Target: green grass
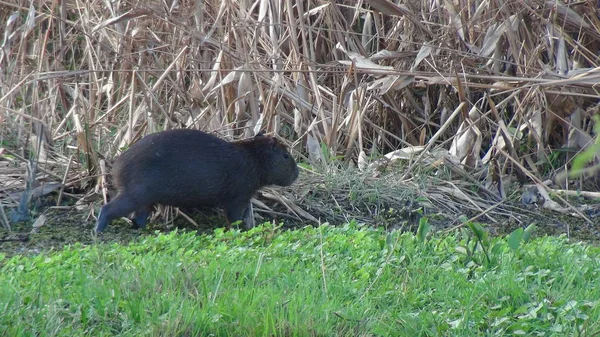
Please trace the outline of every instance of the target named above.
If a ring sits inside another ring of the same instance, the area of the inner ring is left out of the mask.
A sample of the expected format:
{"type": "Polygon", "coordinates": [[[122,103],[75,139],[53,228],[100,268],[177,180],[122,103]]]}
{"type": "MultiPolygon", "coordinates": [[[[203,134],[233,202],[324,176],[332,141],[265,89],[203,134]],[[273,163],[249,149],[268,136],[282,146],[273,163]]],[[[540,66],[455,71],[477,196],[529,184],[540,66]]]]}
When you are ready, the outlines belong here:
{"type": "Polygon", "coordinates": [[[599,248],[569,243],[563,238],[540,238],[511,249],[505,239],[491,239],[495,249],[489,250],[490,261],[480,264],[484,251],[460,248],[466,245],[465,233],[423,241],[410,234],[391,233],[350,224],[342,228],[324,226],[293,231],[279,231],[271,226],[256,228],[247,233],[217,231],[211,236],[182,233],[148,236],[130,246],[110,245],[74,246],[57,253],[27,258],[0,259],[0,336],[374,336],[545,336],[592,335],[600,331],[600,269],[599,248]]]}

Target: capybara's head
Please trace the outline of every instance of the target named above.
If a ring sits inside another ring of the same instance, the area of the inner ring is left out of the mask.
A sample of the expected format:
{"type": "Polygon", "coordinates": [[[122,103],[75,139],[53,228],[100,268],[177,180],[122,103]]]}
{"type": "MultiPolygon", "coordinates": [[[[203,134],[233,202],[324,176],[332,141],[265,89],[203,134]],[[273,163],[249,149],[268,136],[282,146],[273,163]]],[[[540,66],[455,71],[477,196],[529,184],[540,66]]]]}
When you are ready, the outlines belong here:
{"type": "Polygon", "coordinates": [[[273,137],[258,134],[254,139],[255,144],[260,146],[254,149],[258,149],[257,158],[259,161],[259,165],[264,171],[260,173],[263,186],[264,185],[290,186],[298,177],[299,173],[297,164],[289,152],[286,146],[273,137]]]}

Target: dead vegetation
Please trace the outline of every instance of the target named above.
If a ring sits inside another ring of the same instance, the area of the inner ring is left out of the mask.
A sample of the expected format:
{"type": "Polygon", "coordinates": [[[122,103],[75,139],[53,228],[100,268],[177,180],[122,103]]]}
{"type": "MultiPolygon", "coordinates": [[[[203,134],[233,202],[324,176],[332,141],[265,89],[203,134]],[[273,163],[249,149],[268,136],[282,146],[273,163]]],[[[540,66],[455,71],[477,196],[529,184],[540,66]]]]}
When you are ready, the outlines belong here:
{"type": "Polygon", "coordinates": [[[342,1],[100,1],[0,1],[0,23],[3,27],[0,49],[0,175],[2,199],[0,217],[5,226],[26,218],[25,211],[37,197],[52,193],[58,206],[69,200],[92,214],[108,196],[104,177],[114,156],[143,135],[169,128],[185,127],[213,131],[229,139],[249,137],[260,130],[285,138],[307,167],[329,172],[339,162],[359,169],[340,182],[325,173],[304,175],[297,187],[264,194],[255,207],[270,210],[274,200],[299,221],[374,219],[384,211],[408,203],[434,208],[455,220],[460,214],[494,223],[500,217],[515,217],[509,201],[538,202],[546,208],[591,222],[589,213],[554,192],[585,191],[584,196],[597,198],[595,173],[574,180],[565,177],[574,156],[594,143],[593,115],[598,113],[600,70],[600,10],[596,1],[489,0],[409,1],[398,5],[386,0],[342,1]],[[535,185],[522,196],[513,194],[514,182],[535,185]]]}

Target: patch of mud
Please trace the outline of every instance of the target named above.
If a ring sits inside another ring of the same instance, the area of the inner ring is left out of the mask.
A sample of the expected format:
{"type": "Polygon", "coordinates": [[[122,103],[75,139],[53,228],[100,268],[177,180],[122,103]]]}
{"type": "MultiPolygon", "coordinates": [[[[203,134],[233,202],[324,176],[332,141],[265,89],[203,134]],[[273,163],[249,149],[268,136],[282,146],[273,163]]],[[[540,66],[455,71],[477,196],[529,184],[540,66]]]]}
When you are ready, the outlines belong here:
{"type": "MultiPolygon", "coordinates": [[[[195,231],[199,233],[208,233],[225,225],[225,219],[221,211],[213,209],[202,209],[198,211],[184,210],[193,223],[170,208],[160,209],[149,222],[148,227],[142,230],[133,228],[131,223],[123,218],[113,221],[101,235],[94,236],[95,217],[91,216],[89,211],[78,211],[73,207],[67,208],[47,208],[42,214],[45,218],[43,224],[34,230],[32,225],[41,215],[36,214],[30,222],[11,225],[11,231],[0,227],[0,253],[10,256],[17,255],[29,255],[60,250],[65,246],[77,243],[88,245],[98,242],[116,242],[125,244],[146,235],[155,235],[156,231],[167,232],[176,229],[180,231],[195,231]]],[[[481,216],[475,221],[484,224],[491,235],[505,236],[518,228],[525,228],[533,222],[537,228],[533,236],[556,235],[566,234],[570,239],[596,244],[600,243],[600,217],[594,217],[591,224],[578,218],[533,206],[523,206],[516,200],[504,206],[512,210],[505,215],[492,217],[481,216]]],[[[391,230],[399,230],[416,232],[421,217],[425,214],[432,225],[432,231],[451,232],[460,226],[460,221],[454,216],[450,217],[431,209],[425,210],[416,203],[407,202],[401,205],[372,206],[364,205],[365,209],[360,211],[366,216],[356,221],[367,223],[391,230]]],[[[268,221],[284,222],[284,228],[297,228],[310,224],[288,218],[273,218],[262,212],[257,212],[257,223],[268,221]]],[[[328,222],[333,225],[341,225],[351,220],[337,214],[332,213],[331,217],[320,218],[322,222],[328,222]]],[[[467,218],[478,215],[472,212],[464,212],[467,218]]]]}
{"type": "Polygon", "coordinates": [[[63,247],[77,243],[88,245],[100,242],[115,242],[126,244],[145,235],[154,235],[157,230],[164,232],[170,231],[176,228],[181,231],[193,230],[202,233],[212,231],[221,220],[224,224],[224,218],[221,218],[217,211],[205,211],[201,214],[194,212],[195,222],[208,225],[196,227],[181,216],[165,220],[160,218],[149,223],[146,229],[135,229],[131,223],[123,218],[113,221],[101,235],[95,235],[94,231],[95,225],[95,219],[86,211],[79,211],[74,208],[48,208],[41,214],[36,215],[33,220],[25,223],[12,224],[10,232],[5,228],[0,228],[0,252],[8,256],[19,255],[31,255],[63,249],[63,247]],[[42,225],[34,229],[32,225],[41,216],[46,217],[42,225]]]}

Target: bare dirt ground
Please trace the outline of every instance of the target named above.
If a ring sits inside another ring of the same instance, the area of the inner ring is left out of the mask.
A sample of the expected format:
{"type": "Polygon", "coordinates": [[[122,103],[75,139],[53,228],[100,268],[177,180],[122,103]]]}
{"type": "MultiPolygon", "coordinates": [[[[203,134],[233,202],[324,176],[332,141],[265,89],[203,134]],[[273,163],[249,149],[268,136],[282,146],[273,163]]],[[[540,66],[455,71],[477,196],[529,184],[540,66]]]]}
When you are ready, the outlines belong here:
{"type": "MultiPolygon", "coordinates": [[[[94,235],[95,215],[89,210],[78,210],[74,207],[48,207],[37,213],[33,213],[31,221],[13,224],[10,232],[5,228],[0,228],[0,253],[7,256],[20,255],[30,255],[62,249],[64,246],[78,243],[89,245],[98,242],[119,243],[124,244],[147,235],[155,235],[156,231],[165,232],[174,230],[185,231],[196,231],[200,234],[212,232],[215,228],[224,227],[225,221],[220,210],[206,209],[194,211],[183,211],[194,220],[194,224],[181,215],[175,217],[173,212],[156,214],[146,229],[141,230],[133,228],[130,222],[124,219],[115,220],[100,236],[94,235]],[[41,217],[44,221],[38,221],[39,227],[33,227],[33,222],[41,217]]],[[[491,235],[503,236],[520,227],[525,227],[534,222],[537,228],[533,236],[556,235],[564,234],[574,240],[597,244],[600,240],[600,217],[595,217],[594,211],[586,214],[593,222],[589,223],[576,217],[542,209],[536,206],[525,206],[517,202],[509,202],[506,206],[512,210],[504,216],[495,215],[494,221],[482,216],[476,221],[485,224],[491,235]]],[[[385,210],[379,209],[378,214],[367,223],[374,226],[382,226],[388,229],[396,229],[416,232],[421,214],[426,214],[436,234],[454,231],[461,226],[457,218],[445,215],[433,209],[428,209],[423,213],[410,203],[403,205],[391,205],[385,210]]],[[[282,222],[285,230],[313,224],[287,217],[275,216],[271,213],[256,211],[257,223],[268,221],[282,222]]],[[[343,225],[345,221],[339,221],[339,217],[332,216],[331,219],[321,218],[322,222],[328,221],[336,225],[343,225]]],[[[363,210],[366,214],[377,206],[370,210],[363,210]]],[[[310,206],[305,206],[310,213],[310,206]]]]}

